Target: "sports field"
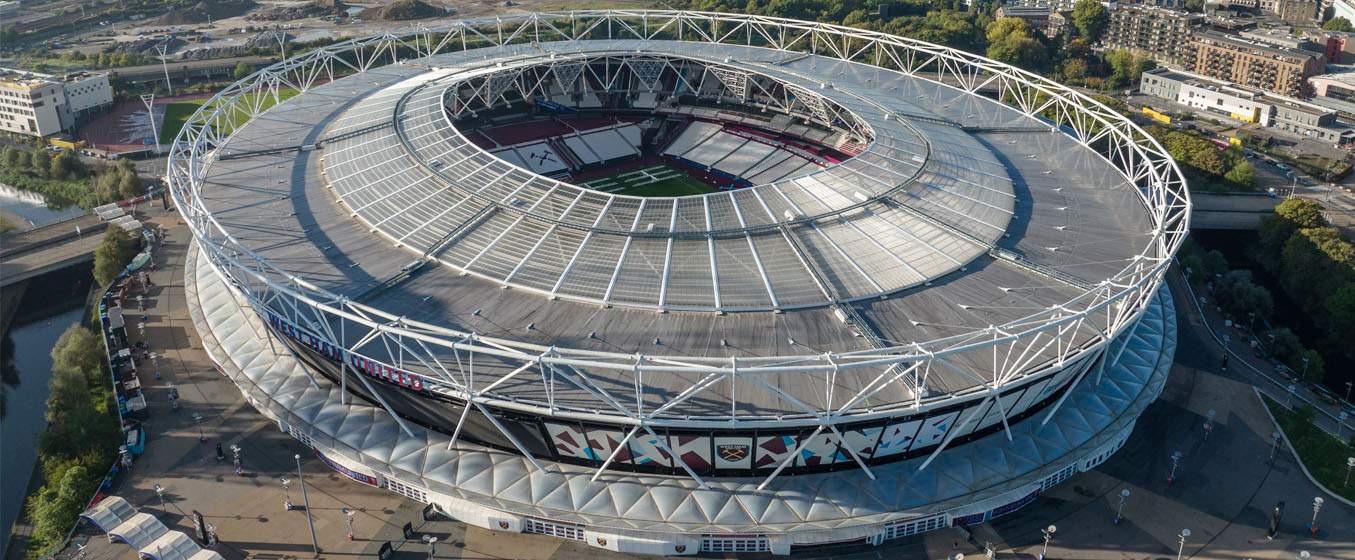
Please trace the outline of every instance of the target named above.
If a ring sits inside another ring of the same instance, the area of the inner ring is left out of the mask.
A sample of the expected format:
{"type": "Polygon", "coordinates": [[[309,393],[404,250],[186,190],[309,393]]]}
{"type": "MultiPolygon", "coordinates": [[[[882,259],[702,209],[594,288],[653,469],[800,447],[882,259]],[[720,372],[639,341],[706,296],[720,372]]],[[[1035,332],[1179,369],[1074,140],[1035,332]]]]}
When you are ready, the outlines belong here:
{"type": "MultiPolygon", "coordinates": [[[[160,143],[165,144],[171,143],[181,130],[188,118],[211,98],[193,100],[179,101],[171,103],[166,106],[161,126],[160,143]]],[[[262,109],[266,110],[275,104],[275,97],[270,93],[248,93],[242,95],[243,99],[239,101],[242,107],[252,106],[255,101],[252,96],[265,95],[262,103],[262,109]]],[[[284,101],[296,95],[298,91],[294,89],[281,89],[276,99],[284,101]]],[[[232,129],[247,120],[245,113],[239,113],[228,128],[232,129]]],[[[229,134],[230,130],[226,130],[222,133],[229,134]]]]}
{"type": "Polygon", "coordinates": [[[659,164],[626,171],[593,179],[580,185],[597,190],[615,194],[648,197],[672,197],[710,193],[716,190],[710,186],[689,176],[681,170],[665,164],[659,164]]]}

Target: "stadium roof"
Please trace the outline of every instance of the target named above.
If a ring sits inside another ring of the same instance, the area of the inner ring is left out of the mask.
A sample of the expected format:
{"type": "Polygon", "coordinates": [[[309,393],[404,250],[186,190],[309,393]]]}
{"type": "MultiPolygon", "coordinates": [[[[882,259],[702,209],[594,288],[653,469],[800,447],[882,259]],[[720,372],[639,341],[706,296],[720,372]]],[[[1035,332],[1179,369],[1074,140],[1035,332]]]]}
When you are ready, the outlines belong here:
{"type": "MultiPolygon", "coordinates": [[[[438,55],[432,61],[380,67],[311,89],[267,111],[234,134],[206,178],[201,196],[220,222],[241,244],[321,288],[420,322],[547,345],[632,353],[738,357],[849,351],[946,337],[1016,320],[1066,302],[1134,262],[1150,243],[1152,223],[1137,192],[1109,163],[1074,139],[1001,104],[918,78],[842,61],[733,45],[605,40],[571,44],[544,43],[438,55]],[[721,62],[790,81],[832,81],[821,93],[860,115],[868,115],[877,140],[863,156],[800,178],[738,191],[677,199],[635,199],[553,183],[480,152],[443,120],[431,79],[456,72],[549,61],[582,53],[594,54],[644,51],[721,62]],[[833,313],[844,305],[873,325],[882,340],[862,336],[833,313]],[[409,276],[405,267],[422,254],[434,254],[442,265],[409,276]],[[324,150],[267,152],[324,141],[324,150]],[[744,309],[779,310],[783,313],[711,313],[744,309]],[[422,163],[400,154],[407,147],[422,163]],[[908,121],[883,120],[886,112],[908,121]]],[[[937,370],[927,379],[927,391],[955,392],[977,385],[969,376],[937,370]]],[[[881,404],[907,400],[907,390],[897,385],[870,398],[881,404]]],[[[993,367],[977,356],[958,356],[977,372],[993,367]]],[[[774,412],[785,403],[753,400],[747,406],[774,412]]],[[[694,381],[673,375],[668,388],[677,392],[694,381]]],[[[1094,326],[1080,325],[1084,341],[1095,338],[1094,326]]],[[[839,383],[862,386],[867,380],[848,377],[839,383]]],[[[644,395],[662,404],[664,391],[644,395]]]]}

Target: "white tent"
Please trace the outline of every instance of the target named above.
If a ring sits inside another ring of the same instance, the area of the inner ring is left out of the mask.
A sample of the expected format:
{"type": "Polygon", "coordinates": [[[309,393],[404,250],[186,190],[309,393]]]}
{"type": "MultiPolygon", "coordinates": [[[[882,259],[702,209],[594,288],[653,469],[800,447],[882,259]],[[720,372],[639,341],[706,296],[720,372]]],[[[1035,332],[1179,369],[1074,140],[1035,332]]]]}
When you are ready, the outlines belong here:
{"type": "Polygon", "coordinates": [[[153,560],[188,560],[202,550],[192,539],[182,532],[176,531],[171,531],[165,533],[153,542],[139,548],[138,552],[143,557],[153,560]]]}
{"type": "Polygon", "coordinates": [[[92,523],[105,533],[109,533],[115,528],[136,515],[136,509],[123,498],[116,496],[104,498],[100,503],[81,514],[82,518],[92,523]]]}
{"type": "Polygon", "coordinates": [[[147,513],[138,513],[122,523],[109,532],[109,535],[124,542],[135,549],[139,549],[152,543],[158,538],[168,532],[167,528],[155,517],[147,513]]]}
{"type": "Polygon", "coordinates": [[[202,549],[188,558],[188,560],[224,560],[224,557],[220,554],[213,550],[202,549]]]}

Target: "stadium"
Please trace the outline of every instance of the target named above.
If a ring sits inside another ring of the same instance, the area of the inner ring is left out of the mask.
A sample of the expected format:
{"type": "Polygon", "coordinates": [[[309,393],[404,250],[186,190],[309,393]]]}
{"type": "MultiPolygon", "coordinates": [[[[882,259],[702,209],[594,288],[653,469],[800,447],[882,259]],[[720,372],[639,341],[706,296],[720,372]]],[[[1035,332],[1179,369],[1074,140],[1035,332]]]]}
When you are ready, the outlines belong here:
{"type": "Polygon", "coordinates": [[[831,543],[877,543],[938,528],[977,523],[1016,511],[1060,481],[1102,463],[1124,443],[1140,414],[1162,389],[1175,349],[1175,314],[1162,278],[1188,230],[1189,200],[1181,173],[1167,153],[1123,115],[1070,88],[965,51],[853,28],[765,17],[680,11],[576,11],[442,22],[339,43],[289,58],[231,85],[189,118],[171,151],[167,182],[196,243],[186,280],[194,324],[214,362],[253,406],[347,477],[425,502],[455,519],[492,530],[549,534],[620,552],[669,555],[741,551],[782,554],[831,543]]]}

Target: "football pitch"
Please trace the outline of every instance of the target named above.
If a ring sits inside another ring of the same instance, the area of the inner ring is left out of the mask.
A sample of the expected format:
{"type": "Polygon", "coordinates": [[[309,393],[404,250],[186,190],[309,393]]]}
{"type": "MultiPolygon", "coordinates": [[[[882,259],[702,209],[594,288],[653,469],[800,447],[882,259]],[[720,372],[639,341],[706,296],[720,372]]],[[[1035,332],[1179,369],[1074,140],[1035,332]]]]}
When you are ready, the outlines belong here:
{"type": "Polygon", "coordinates": [[[596,178],[580,184],[592,189],[615,194],[646,197],[672,197],[710,193],[716,191],[712,187],[687,175],[679,169],[663,164],[649,166],[596,178]]]}

